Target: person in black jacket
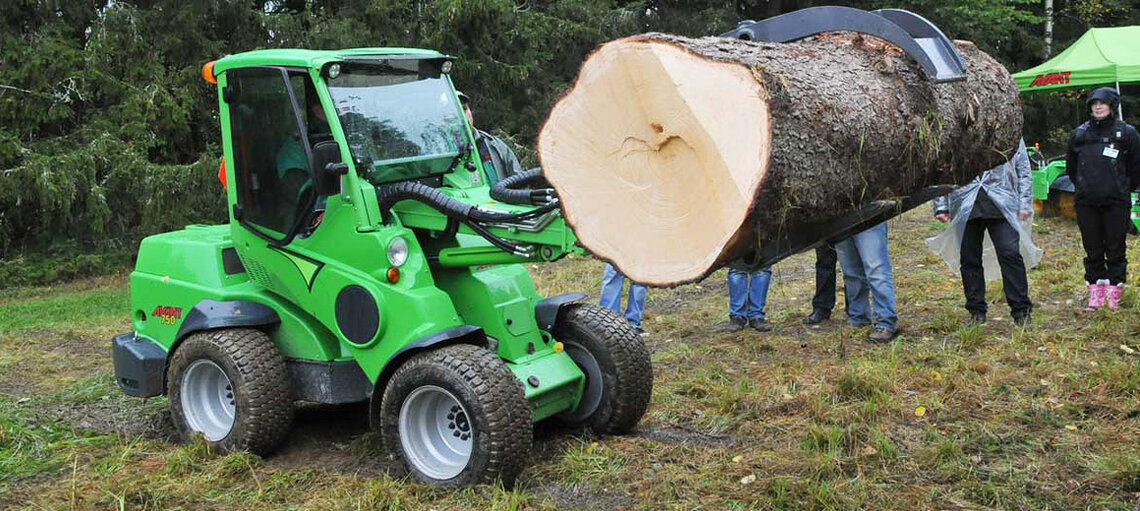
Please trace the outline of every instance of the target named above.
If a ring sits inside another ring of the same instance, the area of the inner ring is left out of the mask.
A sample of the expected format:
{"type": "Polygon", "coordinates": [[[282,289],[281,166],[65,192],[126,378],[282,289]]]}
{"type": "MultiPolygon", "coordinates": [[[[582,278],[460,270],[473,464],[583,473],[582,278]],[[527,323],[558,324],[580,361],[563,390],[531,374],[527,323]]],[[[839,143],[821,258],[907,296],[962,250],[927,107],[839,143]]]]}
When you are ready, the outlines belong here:
{"type": "Polygon", "coordinates": [[[1103,87],[1092,91],[1085,101],[1090,110],[1090,119],[1074,130],[1066,157],[1066,169],[1076,189],[1075,208],[1086,256],[1084,260],[1085,276],[1089,291],[1088,310],[1093,310],[1107,305],[1111,309],[1117,309],[1126,274],[1126,236],[1130,219],[1131,200],[1130,193],[1140,185],[1140,137],[1134,127],[1116,119],[1113,114],[1119,103],[1119,95],[1113,88],[1103,87]]]}

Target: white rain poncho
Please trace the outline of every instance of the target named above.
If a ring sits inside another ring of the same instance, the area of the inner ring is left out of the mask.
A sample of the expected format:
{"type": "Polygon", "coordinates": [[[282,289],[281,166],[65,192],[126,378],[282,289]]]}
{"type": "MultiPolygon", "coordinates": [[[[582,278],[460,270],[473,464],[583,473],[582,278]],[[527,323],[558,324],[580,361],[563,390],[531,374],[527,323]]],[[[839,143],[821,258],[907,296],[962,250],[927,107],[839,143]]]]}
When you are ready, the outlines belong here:
{"type": "MultiPolygon", "coordinates": [[[[1033,216],[1032,193],[1032,183],[1029,161],[1023,139],[1013,159],[983,173],[969,183],[958,188],[950,194],[934,199],[934,212],[950,211],[951,219],[946,230],[936,236],[926,239],[927,246],[935,253],[942,257],[952,271],[960,276],[961,265],[960,260],[961,244],[965,227],[980,189],[984,189],[991,201],[1001,212],[1007,221],[1016,226],[1019,233],[1019,248],[1027,271],[1040,263],[1043,251],[1033,244],[1031,237],[1033,216]],[[1032,212],[1025,221],[1018,221],[1018,210],[1032,212]]],[[[986,281],[1001,279],[1000,268],[995,250],[987,232],[983,244],[983,266],[986,281]]]]}

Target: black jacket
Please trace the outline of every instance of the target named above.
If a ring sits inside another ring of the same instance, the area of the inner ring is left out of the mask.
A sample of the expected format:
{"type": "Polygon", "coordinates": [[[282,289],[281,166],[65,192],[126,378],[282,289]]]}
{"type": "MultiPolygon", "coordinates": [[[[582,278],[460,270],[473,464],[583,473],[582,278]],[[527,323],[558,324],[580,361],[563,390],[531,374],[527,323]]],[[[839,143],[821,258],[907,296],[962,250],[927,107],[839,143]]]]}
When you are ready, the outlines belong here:
{"type": "Polygon", "coordinates": [[[1130,203],[1130,192],[1140,187],[1140,135],[1134,127],[1110,116],[1100,121],[1092,120],[1086,122],[1073,131],[1066,157],[1066,169],[1076,189],[1075,203],[1092,206],[1130,203]]]}

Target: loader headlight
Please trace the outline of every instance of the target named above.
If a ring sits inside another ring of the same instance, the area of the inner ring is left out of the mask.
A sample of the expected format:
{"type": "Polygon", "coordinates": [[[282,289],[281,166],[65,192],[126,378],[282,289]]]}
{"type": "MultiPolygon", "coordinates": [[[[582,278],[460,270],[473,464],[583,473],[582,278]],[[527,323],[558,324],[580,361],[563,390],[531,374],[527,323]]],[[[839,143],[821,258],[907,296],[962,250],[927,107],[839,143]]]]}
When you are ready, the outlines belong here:
{"type": "Polygon", "coordinates": [[[387,248],[387,257],[390,264],[396,267],[400,266],[406,262],[408,257],[408,244],[404,238],[397,236],[390,241],[387,248]]]}

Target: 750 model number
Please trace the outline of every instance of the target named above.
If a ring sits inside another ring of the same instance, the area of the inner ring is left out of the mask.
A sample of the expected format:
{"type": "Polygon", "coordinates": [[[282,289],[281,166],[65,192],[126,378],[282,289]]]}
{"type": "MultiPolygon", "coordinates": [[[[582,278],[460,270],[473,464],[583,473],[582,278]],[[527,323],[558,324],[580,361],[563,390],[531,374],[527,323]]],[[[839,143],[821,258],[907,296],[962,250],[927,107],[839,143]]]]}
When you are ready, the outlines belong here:
{"type": "Polygon", "coordinates": [[[182,308],[178,307],[160,306],[162,305],[156,307],[152,313],[152,317],[158,317],[163,325],[175,325],[181,320],[182,308]]]}

